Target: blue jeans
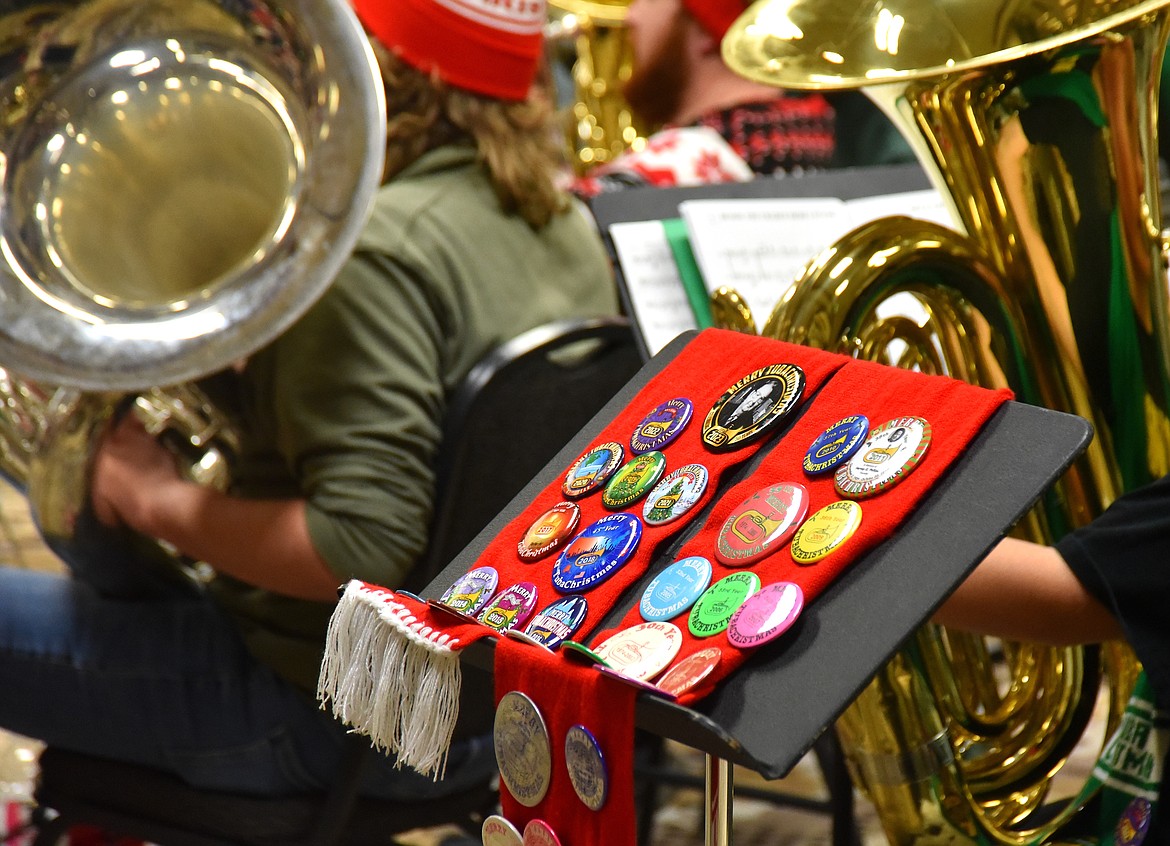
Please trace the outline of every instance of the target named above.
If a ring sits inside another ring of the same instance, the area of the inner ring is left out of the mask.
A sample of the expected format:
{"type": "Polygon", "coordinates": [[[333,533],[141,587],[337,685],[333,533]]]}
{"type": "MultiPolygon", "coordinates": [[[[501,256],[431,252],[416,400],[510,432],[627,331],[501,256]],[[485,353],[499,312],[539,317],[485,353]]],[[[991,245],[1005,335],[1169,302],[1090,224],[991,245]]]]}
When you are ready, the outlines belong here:
{"type": "MultiPolygon", "coordinates": [[[[63,748],[159,768],[175,774],[196,787],[260,795],[278,795],[324,789],[335,779],[347,731],[307,695],[252,658],[227,615],[200,593],[154,577],[131,554],[122,534],[89,524],[73,550],[58,550],[71,569],[73,577],[0,566],[0,727],[63,748]]],[[[441,796],[487,780],[494,769],[494,754],[489,737],[453,745],[445,780],[437,784],[381,755],[366,771],[363,794],[404,800],[441,796]]]]}

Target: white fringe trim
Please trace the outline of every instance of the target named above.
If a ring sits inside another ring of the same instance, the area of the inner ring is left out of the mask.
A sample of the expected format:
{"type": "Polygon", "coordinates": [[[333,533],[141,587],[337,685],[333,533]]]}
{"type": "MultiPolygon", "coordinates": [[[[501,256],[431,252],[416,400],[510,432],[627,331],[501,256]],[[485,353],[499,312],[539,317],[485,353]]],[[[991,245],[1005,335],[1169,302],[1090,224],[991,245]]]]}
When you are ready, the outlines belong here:
{"type": "Polygon", "coordinates": [[[398,766],[406,765],[436,780],[442,779],[459,709],[461,670],[457,652],[458,640],[423,623],[390,591],[350,581],[329,623],[325,651],[316,694],[323,706],[330,705],[335,716],[372,740],[373,745],[394,755],[398,766]]]}

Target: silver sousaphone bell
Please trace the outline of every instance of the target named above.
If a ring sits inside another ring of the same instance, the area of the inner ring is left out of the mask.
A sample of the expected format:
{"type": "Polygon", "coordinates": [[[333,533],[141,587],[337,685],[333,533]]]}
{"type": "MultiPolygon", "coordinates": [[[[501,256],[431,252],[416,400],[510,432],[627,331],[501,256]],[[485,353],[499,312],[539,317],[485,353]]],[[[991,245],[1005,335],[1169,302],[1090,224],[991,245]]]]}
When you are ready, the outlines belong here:
{"type": "MultiPolygon", "coordinates": [[[[157,427],[173,425],[203,402],[185,395],[182,384],[242,359],[280,334],[323,293],[356,241],[379,183],[385,135],[384,103],[378,70],[360,24],[344,0],[77,0],[73,2],[0,2],[0,368],[0,399],[7,408],[0,425],[0,470],[24,486],[45,532],[69,531],[84,485],[88,446],[125,392],[140,394],[143,407],[179,395],[157,427]]],[[[208,424],[196,422],[196,439],[207,439],[208,424]]]]}

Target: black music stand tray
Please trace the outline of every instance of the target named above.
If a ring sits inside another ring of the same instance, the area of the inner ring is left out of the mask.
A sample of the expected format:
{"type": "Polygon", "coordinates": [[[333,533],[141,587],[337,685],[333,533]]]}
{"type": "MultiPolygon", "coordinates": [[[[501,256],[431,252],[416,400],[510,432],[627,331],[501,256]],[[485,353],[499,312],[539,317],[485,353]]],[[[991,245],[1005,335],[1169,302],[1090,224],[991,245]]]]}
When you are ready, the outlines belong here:
{"type": "MultiPolygon", "coordinates": [[[[1004,404],[899,531],[859,560],[804,609],[799,621],[773,649],[763,648],[693,709],[646,694],[638,695],[636,726],[708,754],[708,800],[717,788],[711,780],[726,781],[732,763],[745,766],[770,779],[785,776],[898,649],[1091,442],[1092,426],[1083,418],[1012,401],[1004,404]],[[857,637],[858,621],[864,621],[864,637],[857,637]]],[[[655,356],[423,592],[425,598],[437,597],[474,563],[487,544],[592,443],[598,433],[695,335],[686,332],[655,356]]],[[[651,567],[597,629],[611,628],[637,600],[658,567],[651,567]]],[[[464,663],[491,672],[495,641],[487,637],[465,649],[464,663]]],[[[705,517],[699,514],[690,530],[697,531],[705,517]]],[[[736,484],[736,473],[722,488],[736,484]]]]}

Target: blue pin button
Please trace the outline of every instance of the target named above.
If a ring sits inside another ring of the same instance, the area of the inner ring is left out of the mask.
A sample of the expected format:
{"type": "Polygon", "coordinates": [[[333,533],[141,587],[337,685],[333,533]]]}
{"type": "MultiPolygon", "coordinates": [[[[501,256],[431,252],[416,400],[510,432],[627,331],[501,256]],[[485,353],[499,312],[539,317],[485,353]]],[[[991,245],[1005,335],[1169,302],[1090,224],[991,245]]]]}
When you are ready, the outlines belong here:
{"type": "Polygon", "coordinates": [[[598,811],[604,806],[608,793],[609,779],[604,755],[602,749],[595,736],[583,725],[576,724],[571,726],[566,735],[564,751],[565,763],[572,787],[580,800],[592,811],[598,811]]]}
{"type": "Polygon", "coordinates": [[[555,588],[563,593],[571,593],[589,588],[605,580],[625,564],[636,548],[642,534],[642,522],[632,515],[622,512],[603,517],[578,534],[560,554],[552,573],[552,582],[555,588]]]}
{"type": "Polygon", "coordinates": [[[666,621],[688,610],[709,586],[712,576],[712,566],[709,560],[701,556],[690,556],[673,563],[661,571],[647,586],[640,599],[639,610],[642,618],[648,622],[666,621]]]}
{"type": "Polygon", "coordinates": [[[558,599],[541,610],[531,619],[524,631],[525,634],[549,648],[554,649],[578,631],[586,616],[588,608],[586,597],[579,595],[570,595],[558,599]]]}
{"type": "Polygon", "coordinates": [[[868,418],[863,415],[854,415],[843,418],[831,426],[815,439],[808,449],[802,463],[804,471],[809,475],[819,475],[830,472],[853,456],[860,448],[868,435],[870,426],[868,418]]]}

